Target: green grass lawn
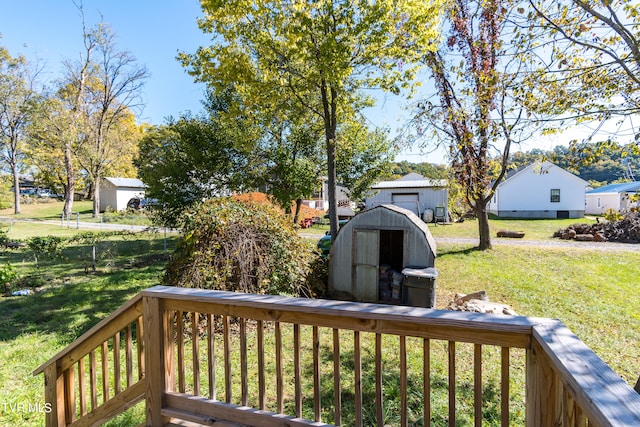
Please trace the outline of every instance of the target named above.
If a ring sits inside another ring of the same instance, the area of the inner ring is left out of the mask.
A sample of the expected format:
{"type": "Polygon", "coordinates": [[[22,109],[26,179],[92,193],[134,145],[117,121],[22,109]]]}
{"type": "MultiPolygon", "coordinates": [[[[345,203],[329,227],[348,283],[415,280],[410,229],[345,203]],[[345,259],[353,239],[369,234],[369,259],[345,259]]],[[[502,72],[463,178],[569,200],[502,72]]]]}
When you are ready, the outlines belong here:
{"type": "MultiPolygon", "coordinates": [[[[93,201],[74,201],[72,208],[73,212],[70,219],[64,219],[72,228],[76,221],[100,223],[101,222],[108,222],[138,225],[151,225],[151,222],[143,212],[107,212],[101,213],[99,217],[93,217],[93,201]]],[[[64,202],[52,199],[36,199],[36,202],[28,204],[21,204],[21,214],[15,214],[13,208],[4,209],[0,210],[0,216],[9,219],[30,219],[56,221],[62,221],[62,214],[64,202]]]]}
{"type": "MultiPolygon", "coordinates": [[[[35,368],[66,346],[141,290],[159,284],[164,268],[163,254],[165,242],[161,234],[142,233],[134,235],[109,238],[102,241],[97,245],[98,269],[96,273],[86,273],[84,268],[90,265],[91,246],[79,244],[66,247],[58,257],[41,256],[35,267],[33,255],[28,249],[14,250],[0,250],[0,266],[10,263],[18,272],[21,287],[39,289],[43,291],[26,297],[0,297],[0,394],[0,402],[8,405],[44,403],[44,384],[42,376],[33,377],[31,373],[35,368]]],[[[25,411],[10,411],[0,404],[0,426],[43,426],[44,414],[25,411]]],[[[167,240],[169,251],[175,246],[175,235],[167,240]]]]}
{"type": "MultiPolygon", "coordinates": [[[[516,219],[490,219],[489,221],[492,238],[496,238],[497,230],[524,231],[525,233],[524,240],[548,240],[552,239],[553,233],[558,230],[577,223],[595,223],[596,221],[593,217],[588,218],[568,219],[552,219],[538,220],[516,219]]],[[[429,223],[428,226],[430,231],[434,237],[465,238],[478,238],[478,224],[477,220],[466,220],[462,223],[440,224],[429,223]]],[[[309,234],[317,234],[319,239],[330,228],[326,225],[315,225],[309,228],[301,230],[302,233],[309,234]]]]}
{"type": "MultiPolygon", "coordinates": [[[[640,341],[640,287],[637,275],[640,254],[628,252],[603,252],[550,248],[496,246],[493,250],[482,252],[472,250],[472,245],[442,244],[438,248],[437,308],[444,308],[455,294],[486,290],[492,301],[508,304],[519,314],[560,319],[622,377],[630,384],[634,384],[640,372],[638,353],[640,341]]],[[[0,403],[14,404],[43,403],[44,385],[42,376],[32,377],[33,370],[141,290],[159,283],[165,265],[160,256],[165,251],[162,235],[143,234],[105,240],[98,249],[98,272],[85,274],[90,248],[79,244],[64,249],[61,257],[39,259],[37,269],[28,250],[0,250],[0,267],[8,263],[15,267],[25,284],[43,288],[44,292],[25,297],[0,297],[0,403]]],[[[544,236],[575,221],[552,220],[548,221],[492,221],[492,236],[499,228],[524,230],[527,236],[544,236]]],[[[45,414],[7,411],[0,404],[0,426],[41,426],[45,414]]],[[[434,235],[457,235],[467,237],[477,235],[475,220],[459,224],[430,227],[434,235]]],[[[140,413],[122,417],[111,425],[129,425],[140,413]]],[[[447,404],[445,395],[434,403],[434,408],[447,404]]],[[[15,229],[16,236],[26,236],[32,231],[15,229]]],[[[388,356],[387,365],[398,365],[392,356],[388,356]]],[[[411,399],[419,401],[420,395],[412,395],[411,399]]],[[[169,249],[175,244],[171,238],[169,249]]]]}
{"type": "MultiPolygon", "coordinates": [[[[538,220],[516,219],[489,219],[492,240],[496,238],[496,233],[500,230],[521,231],[525,232],[523,240],[551,240],[554,232],[573,224],[580,223],[594,223],[597,221],[592,218],[580,218],[576,219],[550,219],[538,220]]],[[[453,223],[445,225],[439,224],[429,224],[429,229],[434,237],[469,238],[478,238],[478,220],[466,220],[461,223],[453,223]]]]}

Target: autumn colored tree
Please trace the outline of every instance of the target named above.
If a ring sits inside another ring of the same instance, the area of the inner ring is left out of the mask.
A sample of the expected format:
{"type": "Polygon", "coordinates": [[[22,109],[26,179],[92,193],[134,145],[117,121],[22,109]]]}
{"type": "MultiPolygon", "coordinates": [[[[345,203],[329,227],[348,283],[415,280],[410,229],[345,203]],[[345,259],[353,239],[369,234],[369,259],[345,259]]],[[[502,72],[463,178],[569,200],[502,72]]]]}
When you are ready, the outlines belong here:
{"type": "Polygon", "coordinates": [[[273,98],[282,96],[284,90],[287,97],[318,117],[322,121],[326,156],[330,206],[329,213],[332,233],[337,233],[338,225],[336,210],[336,150],[339,145],[338,128],[345,120],[344,114],[357,104],[362,87],[377,87],[396,92],[413,80],[418,57],[430,47],[437,34],[435,24],[438,20],[441,1],[405,0],[382,0],[374,2],[366,0],[321,0],[316,2],[271,0],[261,2],[204,0],[201,4],[205,16],[199,23],[201,30],[212,35],[212,46],[198,48],[197,53],[180,55],[183,64],[197,79],[215,88],[235,87],[247,112],[257,111],[265,105],[269,108],[274,104],[273,98]]]}
{"type": "Polygon", "coordinates": [[[523,128],[523,110],[514,96],[519,65],[518,61],[512,62],[515,55],[507,55],[507,46],[503,34],[511,4],[503,0],[456,0],[448,4],[445,24],[450,30],[437,52],[427,52],[423,58],[431,71],[438,103],[426,98],[417,104],[415,123],[421,135],[434,138],[448,147],[452,173],[466,200],[478,219],[479,237],[479,250],[491,249],[491,242],[487,206],[498,184],[507,170],[509,155],[515,137],[523,128]]]}
{"type": "Polygon", "coordinates": [[[41,92],[36,89],[36,79],[39,69],[33,66],[22,56],[12,57],[4,47],[0,46],[0,159],[11,171],[13,181],[14,211],[17,215],[21,211],[19,177],[20,168],[24,165],[26,144],[28,137],[28,129],[35,117],[38,106],[41,101],[41,92]]]}
{"type": "Polygon", "coordinates": [[[85,142],[79,145],[76,152],[80,163],[88,175],[93,186],[93,214],[98,217],[100,206],[100,182],[108,168],[117,161],[120,155],[129,150],[137,141],[136,131],[132,109],[141,105],[140,93],[143,85],[149,74],[145,67],[138,64],[130,52],[117,49],[115,35],[107,25],[101,23],[83,35],[95,46],[95,55],[90,65],[89,73],[87,77],[82,108],[88,132],[85,142]]]}

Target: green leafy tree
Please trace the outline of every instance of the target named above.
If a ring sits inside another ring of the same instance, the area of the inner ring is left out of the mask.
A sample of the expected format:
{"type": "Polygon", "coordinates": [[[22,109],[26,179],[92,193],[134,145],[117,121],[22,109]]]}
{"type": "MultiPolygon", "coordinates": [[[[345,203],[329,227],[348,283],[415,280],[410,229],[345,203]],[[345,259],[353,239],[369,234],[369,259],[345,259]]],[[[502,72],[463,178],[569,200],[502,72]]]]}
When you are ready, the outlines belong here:
{"type": "Polygon", "coordinates": [[[338,147],[336,160],[339,183],[349,191],[349,196],[352,201],[361,201],[374,183],[391,175],[391,167],[395,152],[395,146],[389,138],[386,130],[379,129],[373,130],[369,129],[362,117],[357,121],[351,120],[339,129],[339,140],[343,143],[338,147]]]}
{"type": "Polygon", "coordinates": [[[74,149],[80,141],[76,132],[81,126],[79,119],[73,112],[72,102],[65,91],[61,91],[57,95],[47,97],[38,110],[37,119],[30,128],[30,144],[28,148],[28,163],[35,170],[38,181],[54,189],[61,188],[64,195],[64,201],[63,214],[68,217],[72,211],[74,196],[80,168],[74,153],[74,149]]]}
{"type": "Polygon", "coordinates": [[[187,114],[176,120],[170,118],[167,124],[148,129],[140,142],[139,156],[136,161],[140,178],[148,185],[147,196],[158,199],[159,208],[156,212],[158,221],[169,226],[176,225],[183,212],[191,206],[208,198],[227,194],[231,190],[239,187],[237,170],[247,158],[242,149],[238,147],[233,138],[229,138],[228,130],[212,117],[194,117],[187,114]]]}
{"type": "Polygon", "coordinates": [[[359,90],[364,87],[378,87],[396,92],[413,80],[419,55],[430,46],[437,33],[434,24],[438,20],[440,0],[426,3],[422,0],[382,0],[374,2],[366,0],[322,0],[317,2],[270,0],[262,2],[205,0],[201,3],[205,16],[198,24],[203,31],[212,34],[213,45],[201,48],[194,54],[180,54],[181,61],[197,79],[217,88],[235,87],[242,99],[242,105],[249,111],[257,111],[264,106],[271,109],[274,97],[280,97],[285,92],[303,108],[316,115],[321,120],[323,127],[329,189],[331,232],[337,234],[338,226],[336,211],[336,150],[339,145],[338,128],[345,120],[344,114],[360,103],[359,90]]]}
{"type": "Polygon", "coordinates": [[[84,90],[86,97],[81,98],[84,121],[88,132],[85,136],[85,141],[77,147],[76,154],[80,163],[90,179],[93,187],[93,216],[99,216],[100,200],[100,181],[111,165],[118,160],[122,153],[130,150],[135,143],[135,132],[127,131],[134,126],[131,110],[140,105],[140,92],[148,74],[146,68],[137,64],[136,60],[130,52],[117,49],[115,35],[107,25],[101,23],[84,33],[84,37],[95,49],[89,63],[84,90]]]}
{"type": "Polygon", "coordinates": [[[396,162],[392,165],[392,172],[395,178],[398,178],[413,172],[417,173],[427,178],[434,179],[444,179],[448,178],[448,168],[444,165],[437,165],[429,163],[411,163],[407,161],[402,161],[396,162]]]}
{"type": "MultiPolygon", "coordinates": [[[[290,214],[292,202],[295,202],[296,209],[293,215],[293,223],[298,223],[299,214],[303,199],[311,195],[317,184],[323,164],[318,147],[320,141],[318,132],[311,127],[300,126],[285,134],[280,133],[260,150],[254,151],[250,158],[255,158],[255,154],[262,154],[263,174],[254,181],[254,185],[263,185],[267,193],[271,194],[275,201],[290,214]]],[[[249,161],[252,169],[256,163],[249,161]]]]}

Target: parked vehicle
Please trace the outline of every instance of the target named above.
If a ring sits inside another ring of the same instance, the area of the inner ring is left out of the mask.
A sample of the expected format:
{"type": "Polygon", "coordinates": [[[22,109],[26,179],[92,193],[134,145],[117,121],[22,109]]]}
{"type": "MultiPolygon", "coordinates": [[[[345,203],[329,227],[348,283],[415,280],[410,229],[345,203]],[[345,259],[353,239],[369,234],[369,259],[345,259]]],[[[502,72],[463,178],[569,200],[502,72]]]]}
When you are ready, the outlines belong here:
{"type": "Polygon", "coordinates": [[[127,204],[127,209],[135,210],[139,210],[143,209],[148,208],[156,204],[157,204],[157,199],[149,198],[136,198],[131,198],[127,204]]]}

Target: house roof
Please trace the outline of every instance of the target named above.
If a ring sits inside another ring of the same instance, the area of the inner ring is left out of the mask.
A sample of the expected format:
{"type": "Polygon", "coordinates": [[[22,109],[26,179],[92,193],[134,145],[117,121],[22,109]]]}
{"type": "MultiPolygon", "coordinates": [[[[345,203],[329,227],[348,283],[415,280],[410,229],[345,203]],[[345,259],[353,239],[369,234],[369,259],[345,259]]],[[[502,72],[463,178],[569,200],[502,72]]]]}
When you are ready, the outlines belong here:
{"type": "Polygon", "coordinates": [[[635,182],[626,183],[612,184],[601,187],[587,191],[586,194],[598,194],[613,193],[632,192],[636,192],[640,191],[640,182],[634,181],[635,182]]]}
{"type": "Polygon", "coordinates": [[[534,173],[543,174],[547,173],[548,169],[552,168],[556,168],[563,172],[574,179],[583,182],[585,186],[589,183],[578,176],[570,172],[551,162],[547,161],[542,162],[534,162],[529,164],[525,166],[522,166],[517,169],[508,171],[502,181],[499,185],[501,186],[510,180],[519,175],[530,169],[534,169],[534,173]]]}
{"type": "Polygon", "coordinates": [[[135,178],[124,178],[106,177],[103,179],[116,187],[126,187],[141,188],[145,188],[148,186],[139,179],[135,178]]]}
{"type": "Polygon", "coordinates": [[[377,190],[383,189],[404,188],[421,188],[444,187],[447,185],[446,180],[434,180],[426,178],[419,174],[415,173],[411,173],[397,179],[389,181],[382,181],[372,186],[372,189],[377,190]]]}

